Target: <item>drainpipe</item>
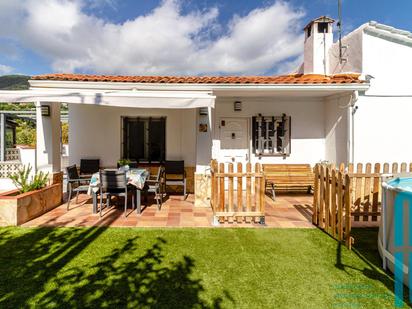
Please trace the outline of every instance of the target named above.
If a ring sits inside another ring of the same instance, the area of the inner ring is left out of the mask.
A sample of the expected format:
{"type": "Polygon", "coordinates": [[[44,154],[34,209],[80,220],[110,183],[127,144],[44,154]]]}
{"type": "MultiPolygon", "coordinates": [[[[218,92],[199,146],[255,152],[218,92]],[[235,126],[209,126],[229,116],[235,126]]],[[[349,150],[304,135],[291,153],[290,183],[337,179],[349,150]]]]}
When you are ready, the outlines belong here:
{"type": "Polygon", "coordinates": [[[348,163],[354,163],[355,161],[355,151],[354,147],[355,143],[355,132],[354,134],[355,128],[355,121],[354,116],[358,107],[357,108],[356,103],[358,99],[358,91],[354,91],[350,98],[350,100],[347,111],[347,131],[348,141],[347,145],[348,163]]]}

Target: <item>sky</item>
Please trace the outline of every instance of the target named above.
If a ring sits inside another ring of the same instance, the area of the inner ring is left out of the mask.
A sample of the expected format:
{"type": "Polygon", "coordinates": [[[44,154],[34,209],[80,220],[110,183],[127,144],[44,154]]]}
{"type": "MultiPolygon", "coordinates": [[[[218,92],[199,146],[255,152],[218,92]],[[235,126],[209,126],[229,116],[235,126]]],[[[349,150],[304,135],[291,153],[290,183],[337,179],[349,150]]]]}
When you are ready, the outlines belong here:
{"type": "MultiPolygon", "coordinates": [[[[31,75],[62,72],[70,73],[129,75],[269,75],[293,72],[302,61],[303,45],[303,28],[311,19],[324,15],[337,18],[337,0],[229,0],[223,1],[207,0],[0,0],[0,74],[22,74],[31,75]]],[[[347,33],[372,20],[412,32],[412,0],[342,0],[343,32],[347,33]]]]}

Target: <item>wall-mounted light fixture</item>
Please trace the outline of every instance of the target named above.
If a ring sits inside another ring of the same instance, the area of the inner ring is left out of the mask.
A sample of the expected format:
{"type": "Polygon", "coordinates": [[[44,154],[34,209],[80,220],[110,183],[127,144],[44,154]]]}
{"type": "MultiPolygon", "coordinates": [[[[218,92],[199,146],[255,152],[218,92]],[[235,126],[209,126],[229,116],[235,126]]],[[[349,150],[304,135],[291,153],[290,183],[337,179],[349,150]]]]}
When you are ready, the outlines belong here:
{"type": "Polygon", "coordinates": [[[241,111],[242,109],[242,102],[240,101],[235,101],[234,104],[234,111],[241,111]]]}
{"type": "Polygon", "coordinates": [[[208,108],[206,107],[203,107],[199,108],[199,115],[203,116],[207,116],[208,114],[208,108]]]}
{"type": "Polygon", "coordinates": [[[50,106],[48,105],[42,105],[41,108],[41,115],[44,116],[48,116],[46,117],[50,116],[50,106]]]}

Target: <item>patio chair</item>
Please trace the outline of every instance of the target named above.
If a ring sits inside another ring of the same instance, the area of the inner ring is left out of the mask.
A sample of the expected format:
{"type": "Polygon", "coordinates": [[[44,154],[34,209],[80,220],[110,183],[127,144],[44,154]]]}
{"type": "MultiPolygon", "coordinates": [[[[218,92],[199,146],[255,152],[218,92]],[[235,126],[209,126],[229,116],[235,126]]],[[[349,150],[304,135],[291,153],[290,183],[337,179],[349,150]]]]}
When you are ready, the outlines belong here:
{"type": "Polygon", "coordinates": [[[88,192],[90,179],[85,178],[81,178],[78,173],[77,167],[74,163],[74,165],[69,166],[66,168],[67,178],[67,187],[68,195],[67,210],[69,210],[70,203],[71,199],[73,193],[76,193],[76,205],[78,201],[78,196],[80,192],[88,192]]]}
{"type": "Polygon", "coordinates": [[[164,175],[164,168],[165,167],[161,166],[159,168],[156,176],[151,176],[146,180],[145,185],[145,198],[147,202],[147,194],[150,193],[154,193],[155,195],[154,197],[156,201],[158,209],[159,211],[161,208],[163,199],[164,175]]]}
{"type": "Polygon", "coordinates": [[[102,216],[103,202],[102,203],[103,197],[106,197],[106,207],[108,208],[110,205],[110,200],[111,196],[117,196],[124,197],[124,214],[126,218],[128,200],[128,196],[131,192],[132,196],[132,207],[134,210],[134,192],[133,188],[128,186],[125,171],[121,171],[117,170],[101,170],[100,173],[100,216],[102,216]]]}
{"type": "Polygon", "coordinates": [[[80,175],[83,176],[91,177],[92,175],[93,174],[99,172],[100,166],[100,159],[81,159],[80,162],[80,175]]]}
{"type": "Polygon", "coordinates": [[[186,198],[186,173],[184,167],[184,161],[182,160],[180,161],[165,161],[164,165],[165,171],[165,185],[174,185],[183,186],[183,190],[184,198],[186,198]],[[173,177],[170,176],[173,175],[173,177]]]}

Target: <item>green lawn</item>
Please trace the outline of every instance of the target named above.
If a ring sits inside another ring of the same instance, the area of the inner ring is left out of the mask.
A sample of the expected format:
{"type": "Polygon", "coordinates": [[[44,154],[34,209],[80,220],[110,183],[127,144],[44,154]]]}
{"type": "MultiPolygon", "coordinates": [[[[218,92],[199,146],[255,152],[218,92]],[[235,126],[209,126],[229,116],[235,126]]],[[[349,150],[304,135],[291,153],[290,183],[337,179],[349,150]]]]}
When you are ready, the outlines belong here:
{"type": "Polygon", "coordinates": [[[172,308],[365,308],[393,307],[393,279],[379,270],[380,262],[376,248],[376,229],[356,231],[357,249],[351,252],[317,229],[143,229],[121,228],[0,228],[0,308],[38,307],[73,308],[95,307],[172,308]]]}

